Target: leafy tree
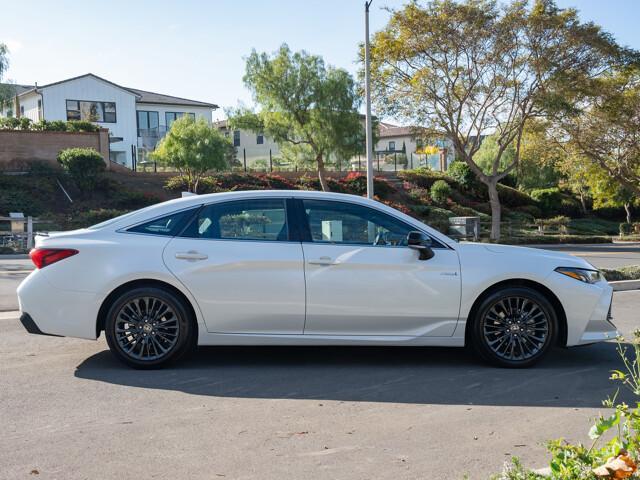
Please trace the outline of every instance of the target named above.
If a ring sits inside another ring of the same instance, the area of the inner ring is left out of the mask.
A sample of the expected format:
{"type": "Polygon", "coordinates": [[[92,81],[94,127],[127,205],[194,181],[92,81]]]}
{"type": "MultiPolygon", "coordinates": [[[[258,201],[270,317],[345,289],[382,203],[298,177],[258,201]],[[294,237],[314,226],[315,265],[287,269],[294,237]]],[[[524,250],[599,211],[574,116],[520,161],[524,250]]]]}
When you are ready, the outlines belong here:
{"type": "MultiPolygon", "coordinates": [[[[10,82],[8,83],[0,83],[0,110],[9,109],[11,108],[12,101],[15,95],[15,86],[10,82]]],[[[9,51],[6,45],[0,42],[0,82],[1,82],[7,69],[8,69],[9,63],[8,57],[9,51]]]]}
{"type": "Polygon", "coordinates": [[[189,116],[185,115],[173,122],[171,128],[167,134],[160,142],[151,157],[161,163],[176,168],[187,180],[187,185],[190,192],[197,193],[198,183],[205,173],[211,170],[222,170],[226,168],[233,153],[233,147],[231,141],[227,138],[216,128],[210,125],[203,119],[194,120],[189,116]]]}
{"type": "Polygon", "coordinates": [[[98,185],[101,176],[105,169],[105,161],[102,157],[99,152],[91,148],[67,148],[58,153],[57,160],[69,174],[83,196],[90,194],[98,185]]]}
{"type": "Polygon", "coordinates": [[[271,56],[253,51],[247,60],[244,81],[260,110],[256,113],[245,108],[240,108],[230,112],[230,123],[235,128],[243,128],[262,133],[274,139],[282,148],[283,157],[308,164],[315,163],[322,189],[329,190],[325,175],[325,166],[330,156],[347,159],[360,150],[363,129],[358,112],[359,99],[353,78],[344,70],[326,66],[321,57],[302,51],[293,53],[285,43],[277,52],[271,56]]]}
{"type": "Polygon", "coordinates": [[[580,157],[599,167],[610,177],[616,180],[624,189],[638,197],[640,193],[640,65],[601,77],[590,84],[591,88],[587,95],[581,98],[580,108],[557,117],[557,136],[559,143],[569,150],[575,151],[580,157]]]}
{"type": "Polygon", "coordinates": [[[552,0],[536,0],[530,9],[525,1],[513,1],[504,5],[494,0],[431,0],[423,6],[413,2],[394,12],[387,26],[375,35],[372,47],[372,77],[378,106],[382,112],[406,119],[451,139],[459,159],[464,160],[488,189],[492,213],[491,239],[499,240],[501,208],[497,183],[518,166],[524,128],[528,120],[544,115],[548,109],[566,106],[566,93],[581,88],[588,79],[605,71],[624,53],[611,37],[592,24],[581,24],[574,9],[559,10],[552,0]],[[476,156],[481,146],[480,138],[492,133],[497,145],[487,173],[477,162],[476,156]],[[504,161],[505,151],[511,146],[514,151],[513,159],[504,161]]]}
{"type": "Polygon", "coordinates": [[[587,178],[587,182],[590,194],[593,199],[594,208],[611,207],[624,207],[626,215],[626,223],[632,223],[632,206],[638,205],[640,198],[614,178],[607,174],[605,170],[594,164],[587,164],[590,169],[590,174],[587,178]]]}

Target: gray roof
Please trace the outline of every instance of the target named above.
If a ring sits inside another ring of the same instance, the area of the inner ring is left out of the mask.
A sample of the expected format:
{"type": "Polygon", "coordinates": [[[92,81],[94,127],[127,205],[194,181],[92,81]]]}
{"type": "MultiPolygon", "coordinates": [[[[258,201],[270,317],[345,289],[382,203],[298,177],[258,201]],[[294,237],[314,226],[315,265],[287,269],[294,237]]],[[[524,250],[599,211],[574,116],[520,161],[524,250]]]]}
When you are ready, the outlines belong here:
{"type": "Polygon", "coordinates": [[[391,124],[380,122],[378,126],[378,136],[381,138],[390,137],[413,136],[416,134],[418,129],[416,127],[406,126],[398,126],[391,124]]]}
{"type": "MultiPolygon", "coordinates": [[[[219,108],[218,105],[167,95],[122,86],[91,73],[82,75],[40,86],[36,88],[41,89],[69,81],[89,76],[93,77],[120,89],[125,90],[135,95],[137,104],[138,103],[166,104],[199,107],[206,107],[214,109],[219,108]]],[[[16,85],[16,91],[17,95],[21,95],[35,89],[35,86],[21,85],[16,85]]]]}
{"type": "Polygon", "coordinates": [[[214,104],[167,95],[131,88],[127,87],[127,89],[139,96],[137,103],[164,104],[173,104],[198,107],[206,107],[214,109],[220,108],[215,104],[214,104]]]}

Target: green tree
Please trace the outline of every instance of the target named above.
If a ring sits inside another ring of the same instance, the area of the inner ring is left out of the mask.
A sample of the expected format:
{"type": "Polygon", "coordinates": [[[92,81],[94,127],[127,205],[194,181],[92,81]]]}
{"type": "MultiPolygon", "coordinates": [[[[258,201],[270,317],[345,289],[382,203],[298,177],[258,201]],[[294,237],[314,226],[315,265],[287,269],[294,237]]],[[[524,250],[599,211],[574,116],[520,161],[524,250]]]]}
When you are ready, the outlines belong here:
{"type": "MultiPolygon", "coordinates": [[[[11,108],[12,102],[15,95],[15,86],[10,81],[9,83],[0,83],[0,110],[9,109],[11,108]]],[[[0,82],[2,82],[4,76],[8,68],[9,64],[8,55],[9,51],[6,45],[0,42],[0,82]]],[[[11,112],[9,116],[13,114],[11,112]]]]}
{"type": "Polygon", "coordinates": [[[556,138],[564,148],[574,151],[582,158],[601,168],[606,175],[614,179],[626,190],[640,198],[640,65],[608,75],[602,76],[591,83],[591,88],[587,94],[580,98],[580,109],[568,112],[556,118],[556,138]]]}
{"type": "Polygon", "coordinates": [[[226,168],[233,151],[233,147],[230,140],[223,135],[218,129],[210,125],[203,119],[194,120],[189,116],[185,115],[173,122],[171,128],[167,134],[160,142],[155,151],[151,153],[151,157],[160,163],[175,168],[186,178],[189,192],[197,193],[198,183],[205,173],[211,170],[222,170],[226,168]]]}
{"type": "Polygon", "coordinates": [[[591,78],[609,69],[611,64],[622,56],[622,50],[611,37],[592,24],[581,24],[575,9],[559,10],[552,0],[536,0],[531,8],[523,1],[513,1],[503,5],[494,0],[432,0],[422,6],[414,1],[394,12],[387,26],[375,35],[372,47],[372,79],[379,111],[410,121],[451,139],[458,158],[466,162],[481,182],[487,185],[492,213],[491,239],[498,240],[500,235],[501,206],[496,184],[515,169],[519,162],[523,131],[527,121],[545,114],[548,109],[566,106],[566,93],[578,89],[591,78]],[[476,155],[481,146],[480,138],[491,133],[497,145],[488,173],[477,164],[476,155]],[[513,159],[505,161],[505,150],[514,148],[513,159]]]}
{"type": "Polygon", "coordinates": [[[259,108],[257,114],[243,107],[230,112],[230,122],[233,128],[243,128],[264,134],[274,139],[282,148],[283,157],[307,164],[315,164],[323,191],[329,190],[325,175],[325,166],[330,157],[347,159],[361,149],[362,127],[358,112],[359,99],[353,78],[345,70],[326,66],[321,57],[302,51],[293,53],[285,43],[275,54],[257,53],[254,49],[247,60],[244,81],[259,108]]]}

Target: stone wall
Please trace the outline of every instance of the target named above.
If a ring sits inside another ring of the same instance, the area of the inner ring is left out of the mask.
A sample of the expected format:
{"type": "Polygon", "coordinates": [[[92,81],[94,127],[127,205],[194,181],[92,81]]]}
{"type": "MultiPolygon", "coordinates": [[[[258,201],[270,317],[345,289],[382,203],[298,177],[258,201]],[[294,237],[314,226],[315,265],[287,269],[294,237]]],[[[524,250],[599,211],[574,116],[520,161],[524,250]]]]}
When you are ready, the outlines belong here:
{"type": "Polygon", "coordinates": [[[99,152],[105,160],[108,169],[112,168],[109,159],[109,140],[108,129],[100,129],[100,132],[68,132],[42,131],[0,130],[0,171],[18,171],[28,169],[28,164],[34,161],[45,162],[58,166],[56,158],[59,152],[64,149],[77,147],[92,148],[99,152]]]}

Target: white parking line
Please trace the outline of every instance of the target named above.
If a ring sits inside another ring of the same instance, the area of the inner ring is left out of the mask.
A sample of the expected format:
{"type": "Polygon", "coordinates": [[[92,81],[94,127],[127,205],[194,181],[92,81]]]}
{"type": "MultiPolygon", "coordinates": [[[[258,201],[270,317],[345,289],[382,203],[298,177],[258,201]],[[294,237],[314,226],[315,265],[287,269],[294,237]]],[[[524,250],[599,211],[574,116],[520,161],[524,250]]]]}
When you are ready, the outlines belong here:
{"type": "Polygon", "coordinates": [[[0,311],[0,320],[15,319],[19,318],[20,316],[20,312],[18,311],[8,311],[4,312],[0,311]]]}

